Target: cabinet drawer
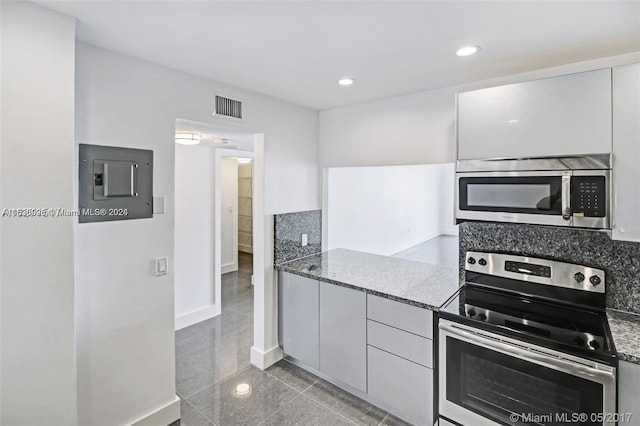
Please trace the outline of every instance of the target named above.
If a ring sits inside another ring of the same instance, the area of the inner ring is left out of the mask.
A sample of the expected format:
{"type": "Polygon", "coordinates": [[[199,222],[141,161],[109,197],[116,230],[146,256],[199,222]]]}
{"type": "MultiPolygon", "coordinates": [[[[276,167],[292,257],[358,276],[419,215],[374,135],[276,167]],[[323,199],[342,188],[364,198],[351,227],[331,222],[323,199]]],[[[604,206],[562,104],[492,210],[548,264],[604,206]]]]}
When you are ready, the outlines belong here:
{"type": "Polygon", "coordinates": [[[431,339],[433,334],[433,312],[430,310],[398,302],[377,296],[367,295],[367,317],[370,319],[431,339]]]}
{"type": "Polygon", "coordinates": [[[368,345],[368,394],[386,406],[393,413],[417,425],[433,425],[433,370],[424,367],[368,345]]]}
{"type": "Polygon", "coordinates": [[[370,345],[427,367],[433,368],[432,357],[433,349],[431,340],[371,320],[367,320],[367,343],[370,345]]]}

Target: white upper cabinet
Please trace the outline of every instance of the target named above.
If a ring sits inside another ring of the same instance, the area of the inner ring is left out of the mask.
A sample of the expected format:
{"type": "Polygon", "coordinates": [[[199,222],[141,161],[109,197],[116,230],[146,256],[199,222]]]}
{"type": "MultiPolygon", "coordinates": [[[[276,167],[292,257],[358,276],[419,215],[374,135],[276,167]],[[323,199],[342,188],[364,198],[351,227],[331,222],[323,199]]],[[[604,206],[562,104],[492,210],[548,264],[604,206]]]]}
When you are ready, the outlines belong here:
{"type": "Polygon", "coordinates": [[[614,224],[612,234],[614,239],[640,242],[640,222],[638,218],[640,211],[640,63],[613,68],[613,154],[614,198],[614,224]]]}
{"type": "Polygon", "coordinates": [[[611,135],[611,69],[598,70],[460,93],[458,97],[458,159],[473,159],[509,157],[532,157],[583,154],[610,153],[612,148],[611,135]]]}

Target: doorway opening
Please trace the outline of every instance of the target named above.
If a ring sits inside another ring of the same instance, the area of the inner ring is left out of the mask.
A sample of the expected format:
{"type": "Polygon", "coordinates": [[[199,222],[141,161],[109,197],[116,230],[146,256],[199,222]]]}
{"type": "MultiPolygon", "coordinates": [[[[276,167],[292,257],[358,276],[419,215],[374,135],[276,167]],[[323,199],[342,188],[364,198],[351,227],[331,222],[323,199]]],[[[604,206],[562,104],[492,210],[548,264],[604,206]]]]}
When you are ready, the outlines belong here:
{"type": "Polygon", "coordinates": [[[175,145],[175,239],[174,274],[176,348],[176,380],[178,393],[184,396],[204,387],[216,383],[248,365],[256,348],[263,347],[264,323],[264,268],[265,246],[264,241],[263,152],[264,135],[244,132],[224,127],[184,120],[176,120],[176,133],[197,135],[189,139],[199,139],[201,143],[193,145],[175,145]]]}
{"type": "Polygon", "coordinates": [[[221,294],[222,312],[240,315],[253,319],[254,296],[253,287],[253,153],[245,152],[239,153],[228,149],[224,149],[219,152],[221,156],[220,178],[221,258],[221,294]]]}
{"type": "MultiPolygon", "coordinates": [[[[264,264],[263,151],[264,135],[244,132],[224,127],[185,120],[176,120],[176,133],[191,133],[201,142],[192,146],[175,144],[175,239],[174,274],[176,349],[179,374],[182,349],[189,353],[188,345],[203,341],[192,336],[185,342],[181,342],[181,335],[187,336],[195,330],[205,330],[204,340],[213,346],[216,363],[209,366],[218,371],[215,376],[220,376],[248,364],[253,348],[262,346],[264,330],[264,264]],[[232,365],[220,365],[220,359],[232,360],[228,353],[217,353],[217,349],[238,354],[232,365]],[[231,338],[230,332],[235,333],[235,339],[231,338]]],[[[205,377],[192,371],[194,380],[199,384],[205,377]]],[[[188,380],[184,377],[178,377],[178,382],[188,380]]]]}

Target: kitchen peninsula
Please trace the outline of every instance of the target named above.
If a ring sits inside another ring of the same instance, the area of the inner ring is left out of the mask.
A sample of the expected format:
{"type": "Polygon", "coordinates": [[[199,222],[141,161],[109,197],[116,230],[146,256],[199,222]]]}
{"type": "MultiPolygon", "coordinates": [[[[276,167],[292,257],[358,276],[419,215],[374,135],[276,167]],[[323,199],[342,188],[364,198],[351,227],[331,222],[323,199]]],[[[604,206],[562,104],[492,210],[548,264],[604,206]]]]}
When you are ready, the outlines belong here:
{"type": "Polygon", "coordinates": [[[358,396],[414,424],[431,424],[435,415],[434,370],[436,366],[434,351],[435,321],[434,312],[458,289],[458,269],[342,249],[334,249],[277,265],[279,271],[280,343],[287,358],[300,366],[358,396]]]}

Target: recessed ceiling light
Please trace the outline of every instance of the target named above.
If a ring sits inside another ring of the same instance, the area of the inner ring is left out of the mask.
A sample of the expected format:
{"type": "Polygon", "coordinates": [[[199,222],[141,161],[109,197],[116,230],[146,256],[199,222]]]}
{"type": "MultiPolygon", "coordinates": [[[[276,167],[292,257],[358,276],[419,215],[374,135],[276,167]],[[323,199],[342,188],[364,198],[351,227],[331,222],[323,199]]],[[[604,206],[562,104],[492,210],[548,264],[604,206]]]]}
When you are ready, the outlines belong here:
{"type": "Polygon", "coordinates": [[[240,157],[238,158],[237,159],[238,163],[243,164],[249,164],[253,161],[252,160],[251,158],[246,158],[240,157]]]}
{"type": "Polygon", "coordinates": [[[472,55],[476,53],[480,50],[480,46],[465,46],[457,50],[456,54],[459,56],[467,56],[472,55]]]}
{"type": "Polygon", "coordinates": [[[353,78],[346,77],[344,78],[340,78],[342,79],[338,80],[338,84],[341,86],[349,86],[353,85],[355,81],[353,78]]]}
{"type": "Polygon", "coordinates": [[[180,144],[187,145],[196,145],[200,143],[200,135],[196,133],[176,133],[175,136],[175,142],[180,144]]]}

